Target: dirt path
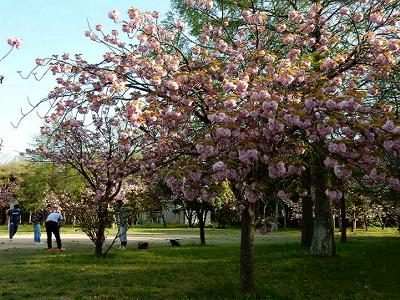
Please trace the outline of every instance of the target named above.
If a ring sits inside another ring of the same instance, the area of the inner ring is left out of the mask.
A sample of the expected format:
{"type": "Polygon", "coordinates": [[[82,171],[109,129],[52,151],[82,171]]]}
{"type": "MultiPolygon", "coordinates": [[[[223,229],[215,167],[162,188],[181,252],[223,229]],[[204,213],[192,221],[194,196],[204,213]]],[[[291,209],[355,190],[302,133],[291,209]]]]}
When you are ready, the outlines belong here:
{"type": "MultiPolygon", "coordinates": [[[[136,233],[134,234],[128,234],[128,244],[136,246],[139,241],[145,241],[150,243],[167,244],[169,243],[169,239],[178,239],[184,243],[191,244],[195,243],[199,239],[198,235],[180,235],[152,234],[148,234],[136,233]]],[[[12,241],[10,241],[7,234],[0,235],[0,250],[22,248],[46,248],[46,234],[45,231],[42,235],[42,241],[45,243],[41,245],[35,245],[33,242],[33,233],[17,233],[14,237],[12,241]]],[[[68,246],[68,244],[76,243],[84,245],[92,245],[92,243],[88,237],[84,234],[76,233],[73,234],[69,233],[65,233],[65,234],[61,232],[61,237],[63,245],[66,249],[68,246]]],[[[113,238],[109,237],[106,241],[111,242],[113,238]]],[[[53,244],[56,242],[53,236],[53,244]]]]}

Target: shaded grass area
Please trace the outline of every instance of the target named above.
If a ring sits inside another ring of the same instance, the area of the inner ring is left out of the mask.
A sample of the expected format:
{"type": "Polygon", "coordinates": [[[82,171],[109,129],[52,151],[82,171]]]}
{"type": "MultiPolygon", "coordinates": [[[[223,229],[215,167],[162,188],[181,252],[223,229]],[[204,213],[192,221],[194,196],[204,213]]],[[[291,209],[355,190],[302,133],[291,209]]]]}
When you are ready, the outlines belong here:
{"type": "Polygon", "coordinates": [[[293,240],[298,238],[298,231],[290,231],[263,236],[257,236],[256,253],[256,265],[257,293],[251,296],[241,296],[239,289],[239,243],[229,243],[235,240],[239,234],[237,230],[208,232],[209,246],[188,245],[178,248],[171,248],[164,244],[151,244],[149,250],[140,251],[132,247],[124,253],[114,250],[105,258],[94,258],[93,248],[82,244],[72,244],[66,245],[68,251],[63,253],[49,253],[42,249],[12,249],[0,251],[0,299],[399,299],[400,291],[400,240],[399,236],[389,232],[382,234],[378,231],[374,232],[351,234],[347,243],[343,244],[338,243],[338,257],[332,258],[312,257],[293,240]],[[222,244],[218,242],[223,234],[228,240],[222,244]]]}

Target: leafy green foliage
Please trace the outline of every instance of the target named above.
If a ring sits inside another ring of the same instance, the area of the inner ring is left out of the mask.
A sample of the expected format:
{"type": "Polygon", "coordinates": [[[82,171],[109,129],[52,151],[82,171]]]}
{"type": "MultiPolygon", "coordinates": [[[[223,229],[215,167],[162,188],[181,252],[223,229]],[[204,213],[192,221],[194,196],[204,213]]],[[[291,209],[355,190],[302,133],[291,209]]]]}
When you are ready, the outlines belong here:
{"type": "Polygon", "coordinates": [[[57,195],[66,194],[74,200],[79,199],[82,192],[85,187],[81,177],[76,171],[66,166],[57,166],[51,163],[30,163],[26,173],[21,177],[20,194],[21,201],[25,208],[34,211],[38,210],[44,206],[45,198],[51,193],[57,195]]]}

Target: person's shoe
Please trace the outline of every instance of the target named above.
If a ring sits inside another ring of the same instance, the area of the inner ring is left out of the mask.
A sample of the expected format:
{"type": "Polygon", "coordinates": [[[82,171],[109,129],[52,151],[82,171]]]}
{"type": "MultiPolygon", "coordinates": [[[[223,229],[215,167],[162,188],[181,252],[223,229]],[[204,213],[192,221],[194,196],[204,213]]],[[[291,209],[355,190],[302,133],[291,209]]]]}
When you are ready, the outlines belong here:
{"type": "Polygon", "coordinates": [[[57,248],[56,251],[59,252],[63,252],[66,250],[63,248],[57,248]]]}
{"type": "Polygon", "coordinates": [[[58,251],[54,248],[50,248],[49,247],[48,252],[53,252],[58,251]]]}

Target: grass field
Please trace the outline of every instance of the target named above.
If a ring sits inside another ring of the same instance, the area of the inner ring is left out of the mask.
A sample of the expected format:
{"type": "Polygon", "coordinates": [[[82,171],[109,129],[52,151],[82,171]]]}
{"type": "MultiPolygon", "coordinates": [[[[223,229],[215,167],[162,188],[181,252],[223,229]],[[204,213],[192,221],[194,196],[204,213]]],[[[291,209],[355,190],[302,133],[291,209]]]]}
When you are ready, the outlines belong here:
{"type": "MultiPolygon", "coordinates": [[[[0,299],[400,299],[400,237],[395,230],[371,230],[367,232],[359,231],[349,234],[349,241],[343,245],[338,242],[338,256],[334,258],[318,258],[310,256],[298,243],[300,232],[296,230],[287,230],[265,236],[256,236],[256,265],[257,291],[255,295],[245,297],[239,293],[239,230],[235,229],[222,230],[210,229],[206,230],[208,246],[198,246],[196,241],[191,241],[178,248],[172,248],[166,244],[151,244],[149,250],[135,250],[132,244],[126,252],[114,250],[105,258],[94,258],[92,246],[76,244],[66,245],[67,253],[49,253],[42,249],[9,249],[0,251],[0,299]]],[[[173,228],[169,229],[134,228],[129,230],[131,234],[197,234],[197,229],[173,228]]],[[[64,228],[64,234],[75,232],[74,228],[64,228]]],[[[27,227],[21,227],[22,232],[31,230],[27,227]]],[[[5,233],[6,227],[0,227],[0,232],[5,233]]]]}

